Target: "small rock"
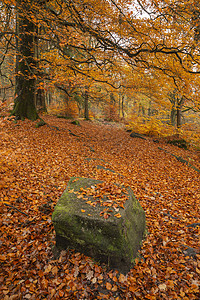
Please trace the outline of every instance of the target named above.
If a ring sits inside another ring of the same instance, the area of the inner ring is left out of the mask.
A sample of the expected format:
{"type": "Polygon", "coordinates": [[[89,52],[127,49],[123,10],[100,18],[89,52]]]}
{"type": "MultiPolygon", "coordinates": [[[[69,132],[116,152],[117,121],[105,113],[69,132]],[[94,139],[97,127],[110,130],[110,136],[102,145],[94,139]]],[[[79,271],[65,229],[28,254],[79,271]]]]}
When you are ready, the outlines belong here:
{"type": "Polygon", "coordinates": [[[146,140],[146,138],[141,134],[134,132],[133,131],[130,135],[130,137],[143,139],[146,140]]]}

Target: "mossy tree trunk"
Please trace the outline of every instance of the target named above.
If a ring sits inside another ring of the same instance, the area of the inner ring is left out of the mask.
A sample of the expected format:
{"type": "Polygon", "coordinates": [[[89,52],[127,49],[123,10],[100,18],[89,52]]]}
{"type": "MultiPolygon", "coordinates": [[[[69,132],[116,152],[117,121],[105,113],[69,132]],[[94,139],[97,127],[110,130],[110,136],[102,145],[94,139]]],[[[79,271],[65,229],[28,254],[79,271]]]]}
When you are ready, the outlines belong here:
{"type": "Polygon", "coordinates": [[[31,120],[36,120],[38,117],[34,101],[35,87],[35,67],[36,67],[34,55],[34,38],[35,26],[23,13],[23,7],[25,4],[27,9],[26,2],[22,0],[18,0],[17,3],[18,7],[17,20],[17,37],[18,41],[17,45],[16,70],[16,80],[15,97],[15,101],[13,110],[12,114],[21,119],[27,118],[31,120]]]}

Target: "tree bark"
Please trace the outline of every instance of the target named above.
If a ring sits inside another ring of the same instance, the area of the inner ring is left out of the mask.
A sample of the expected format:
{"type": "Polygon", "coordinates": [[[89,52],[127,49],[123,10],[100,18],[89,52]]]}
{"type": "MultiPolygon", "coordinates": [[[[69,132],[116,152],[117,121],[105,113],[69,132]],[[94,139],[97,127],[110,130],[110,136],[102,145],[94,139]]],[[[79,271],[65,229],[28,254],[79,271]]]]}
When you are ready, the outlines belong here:
{"type": "Polygon", "coordinates": [[[122,104],[121,102],[122,107],[121,105],[122,110],[122,114],[123,120],[125,118],[124,107],[124,103],[125,97],[123,94],[122,99],[122,104]]]}
{"type": "Polygon", "coordinates": [[[151,101],[149,101],[148,114],[148,116],[151,116],[151,101]]]}
{"type": "MultiPolygon", "coordinates": [[[[35,94],[35,105],[38,112],[47,112],[46,104],[45,101],[45,97],[44,88],[38,88],[38,85],[42,82],[44,82],[40,79],[36,79],[35,85],[36,83],[35,94]]],[[[35,51],[34,49],[35,54],[35,58],[36,60],[35,64],[37,69],[39,69],[40,50],[39,45],[39,39],[38,37],[40,33],[40,30],[38,26],[36,28],[36,35],[34,39],[34,43],[35,51]]]]}
{"type": "Polygon", "coordinates": [[[185,99],[184,97],[181,97],[177,104],[177,128],[180,128],[181,126],[181,115],[182,111],[181,110],[184,103],[185,99]]]}
{"type": "Polygon", "coordinates": [[[87,86],[85,90],[84,105],[84,116],[86,120],[89,120],[89,110],[88,95],[88,88],[87,86]]]}
{"type": "Polygon", "coordinates": [[[172,106],[170,116],[170,121],[172,126],[175,126],[176,122],[177,109],[176,111],[175,106],[172,106]]]}
{"type": "Polygon", "coordinates": [[[177,108],[178,104],[178,98],[177,91],[176,89],[171,92],[169,92],[169,98],[168,98],[172,105],[171,107],[170,118],[170,122],[172,126],[176,126],[177,122],[177,116],[178,106],[177,108]]]}
{"type": "Polygon", "coordinates": [[[18,5],[17,20],[17,33],[18,45],[16,61],[16,78],[15,97],[15,101],[13,110],[12,114],[21,119],[27,118],[31,120],[36,120],[38,117],[34,101],[35,87],[35,80],[34,71],[35,67],[34,50],[34,37],[35,25],[27,19],[23,13],[22,8],[24,2],[21,0],[16,1],[18,5]]]}
{"type": "Polygon", "coordinates": [[[46,104],[45,102],[45,98],[44,89],[40,88],[36,90],[36,96],[35,94],[36,99],[36,103],[35,101],[36,107],[38,112],[47,112],[46,104]]]}
{"type": "Polygon", "coordinates": [[[177,128],[180,128],[181,126],[181,112],[180,107],[177,107],[177,128]]]}

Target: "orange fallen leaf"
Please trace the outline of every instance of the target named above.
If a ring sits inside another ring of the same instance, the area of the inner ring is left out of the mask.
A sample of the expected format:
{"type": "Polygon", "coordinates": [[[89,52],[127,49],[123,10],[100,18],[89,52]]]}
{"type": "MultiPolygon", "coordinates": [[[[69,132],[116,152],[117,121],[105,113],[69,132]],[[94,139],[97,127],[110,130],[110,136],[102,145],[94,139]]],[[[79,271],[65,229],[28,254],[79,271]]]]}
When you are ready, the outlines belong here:
{"type": "Polygon", "coordinates": [[[133,286],[129,286],[129,291],[134,292],[138,289],[137,288],[133,286]]]}
{"type": "Polygon", "coordinates": [[[120,283],[124,283],[126,280],[126,276],[125,276],[122,274],[120,274],[118,282],[119,280],[120,283]]]}
{"type": "Polygon", "coordinates": [[[62,297],[64,296],[64,291],[63,290],[59,290],[59,296],[62,297]]]}
{"type": "Polygon", "coordinates": [[[38,273],[39,277],[43,277],[44,276],[44,272],[41,270],[40,269],[38,273]]]}
{"type": "Polygon", "coordinates": [[[112,292],[116,292],[118,288],[117,287],[115,284],[112,288],[112,292]]]}
{"type": "Polygon", "coordinates": [[[52,265],[48,264],[50,265],[47,265],[44,272],[45,274],[50,272],[52,268],[52,265]]]}
{"type": "Polygon", "coordinates": [[[108,282],[106,282],[106,288],[107,290],[111,290],[112,289],[112,285],[108,282]]]}
{"type": "Polygon", "coordinates": [[[121,218],[121,214],[119,213],[114,215],[114,216],[118,218],[121,218]]]}
{"type": "Polygon", "coordinates": [[[196,271],[199,275],[200,274],[200,270],[196,267],[196,271]]]}
{"type": "Polygon", "coordinates": [[[58,272],[58,270],[57,266],[54,266],[51,271],[55,276],[58,272]]]}

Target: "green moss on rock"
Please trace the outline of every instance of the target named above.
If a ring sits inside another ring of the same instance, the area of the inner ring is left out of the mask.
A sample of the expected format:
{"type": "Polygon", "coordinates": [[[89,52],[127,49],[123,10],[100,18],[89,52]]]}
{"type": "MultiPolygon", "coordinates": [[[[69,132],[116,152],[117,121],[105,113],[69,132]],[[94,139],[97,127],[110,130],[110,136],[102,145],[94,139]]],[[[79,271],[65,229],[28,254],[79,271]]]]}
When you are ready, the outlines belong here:
{"type": "Polygon", "coordinates": [[[80,122],[77,120],[75,120],[71,122],[71,124],[80,126],[80,122]]]}
{"type": "Polygon", "coordinates": [[[182,148],[186,150],[187,150],[188,146],[188,143],[183,139],[173,139],[175,140],[168,141],[168,143],[176,146],[180,148],[182,148]]]}
{"type": "MultiPolygon", "coordinates": [[[[85,189],[103,182],[98,180],[86,178],[74,178],[73,176],[70,180],[66,189],[56,205],[52,218],[56,233],[56,243],[58,248],[72,248],[94,258],[97,261],[108,264],[112,268],[117,268],[122,272],[126,272],[131,268],[131,263],[137,255],[139,249],[145,232],[145,214],[141,206],[135,197],[131,189],[127,187],[128,199],[125,204],[125,208],[120,210],[121,218],[117,218],[113,215],[117,213],[111,208],[114,211],[108,219],[104,219],[100,214],[104,207],[98,205],[94,207],[89,205],[84,200],[77,198],[80,187],[85,189]]],[[[88,199],[93,201],[92,197],[88,199]]]]}

